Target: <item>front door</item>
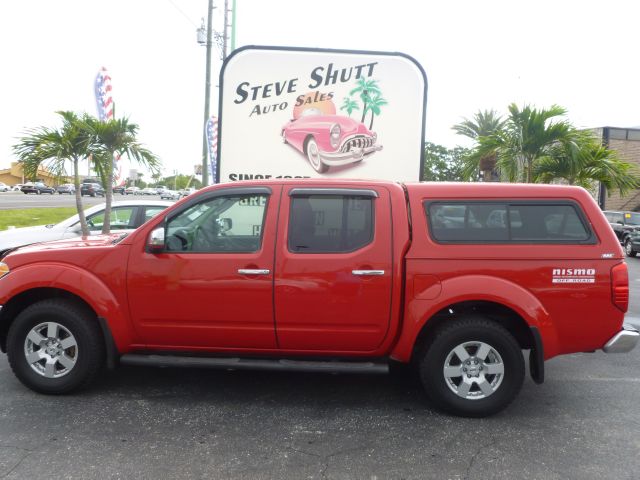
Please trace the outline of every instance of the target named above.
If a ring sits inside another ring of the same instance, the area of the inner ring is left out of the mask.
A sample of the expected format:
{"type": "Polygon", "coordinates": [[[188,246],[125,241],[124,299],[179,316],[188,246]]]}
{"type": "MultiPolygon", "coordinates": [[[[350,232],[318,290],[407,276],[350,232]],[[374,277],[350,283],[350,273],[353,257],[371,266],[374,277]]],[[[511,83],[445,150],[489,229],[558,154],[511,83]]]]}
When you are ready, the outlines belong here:
{"type": "Polygon", "coordinates": [[[165,245],[163,253],[151,254],[132,247],[128,271],[128,285],[130,309],[135,327],[145,344],[151,347],[174,349],[200,347],[204,349],[271,349],[276,347],[273,311],[273,260],[275,244],[276,206],[280,187],[229,188],[213,191],[195,198],[181,210],[171,214],[165,221],[165,245]]]}
{"type": "Polygon", "coordinates": [[[392,238],[390,200],[388,192],[384,188],[366,189],[305,188],[285,187],[282,196],[281,214],[279,221],[280,231],[276,253],[275,301],[277,335],[280,348],[290,350],[337,352],[373,352],[385,340],[390,320],[392,281],[392,238]]]}

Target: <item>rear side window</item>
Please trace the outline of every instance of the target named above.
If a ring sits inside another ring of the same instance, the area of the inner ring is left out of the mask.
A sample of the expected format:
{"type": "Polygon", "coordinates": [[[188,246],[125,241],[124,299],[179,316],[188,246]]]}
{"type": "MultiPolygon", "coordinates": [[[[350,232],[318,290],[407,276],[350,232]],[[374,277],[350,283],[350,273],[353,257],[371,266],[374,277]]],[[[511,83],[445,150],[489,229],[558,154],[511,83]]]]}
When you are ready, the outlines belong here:
{"type": "Polygon", "coordinates": [[[515,202],[511,203],[475,202],[424,202],[431,234],[435,241],[446,243],[595,243],[595,239],[577,205],[570,203],[533,203],[515,202]]]}
{"type": "Polygon", "coordinates": [[[297,253],[344,253],[354,251],[370,243],[373,239],[373,225],[374,199],[370,197],[345,195],[302,195],[292,197],[291,202],[288,241],[289,251],[297,253]]]}

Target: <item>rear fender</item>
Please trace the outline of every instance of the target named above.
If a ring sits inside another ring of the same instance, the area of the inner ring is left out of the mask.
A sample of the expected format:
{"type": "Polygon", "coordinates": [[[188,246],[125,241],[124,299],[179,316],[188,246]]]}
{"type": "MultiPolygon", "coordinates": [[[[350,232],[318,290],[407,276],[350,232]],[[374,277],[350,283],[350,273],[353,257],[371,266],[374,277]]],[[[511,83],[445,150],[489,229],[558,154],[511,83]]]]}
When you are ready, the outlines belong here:
{"type": "Polygon", "coordinates": [[[558,349],[557,332],[549,313],[533,294],[515,283],[496,277],[481,275],[469,275],[449,279],[441,282],[441,290],[435,299],[419,299],[411,286],[407,285],[407,297],[404,322],[401,335],[391,354],[392,358],[405,362],[410,360],[414,346],[419,334],[432,317],[442,310],[455,304],[472,301],[484,301],[500,304],[512,310],[522,317],[529,327],[536,327],[541,336],[545,360],[557,355],[558,349]]]}

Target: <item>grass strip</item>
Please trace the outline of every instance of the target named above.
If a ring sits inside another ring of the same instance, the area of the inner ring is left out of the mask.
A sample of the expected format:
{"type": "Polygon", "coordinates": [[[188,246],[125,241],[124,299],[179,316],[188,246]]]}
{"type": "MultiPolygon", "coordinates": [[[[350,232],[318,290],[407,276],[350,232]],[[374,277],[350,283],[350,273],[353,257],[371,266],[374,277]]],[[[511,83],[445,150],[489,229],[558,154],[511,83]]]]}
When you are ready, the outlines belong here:
{"type": "Polygon", "coordinates": [[[56,208],[38,208],[22,209],[0,210],[0,230],[6,230],[9,226],[20,227],[41,225],[54,224],[59,222],[73,215],[77,212],[75,207],[60,207],[56,208]]]}

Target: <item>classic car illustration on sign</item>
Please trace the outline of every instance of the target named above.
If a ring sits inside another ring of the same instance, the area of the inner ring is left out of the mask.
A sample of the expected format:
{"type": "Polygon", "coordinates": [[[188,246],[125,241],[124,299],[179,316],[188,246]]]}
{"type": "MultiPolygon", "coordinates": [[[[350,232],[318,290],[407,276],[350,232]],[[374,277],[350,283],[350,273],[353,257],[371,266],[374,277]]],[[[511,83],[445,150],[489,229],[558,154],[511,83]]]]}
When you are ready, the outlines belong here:
{"type": "Polygon", "coordinates": [[[218,114],[218,145],[216,171],[213,177],[218,182],[258,179],[311,178],[360,178],[402,181],[420,181],[423,172],[426,98],[427,89],[425,72],[416,60],[402,53],[259,46],[247,46],[236,50],[224,61],[220,77],[220,108],[218,114]]]}
{"type": "Polygon", "coordinates": [[[381,145],[376,145],[377,135],[361,123],[349,117],[332,114],[324,114],[316,108],[308,108],[301,113],[299,117],[288,122],[282,129],[282,135],[284,143],[289,144],[306,156],[311,166],[319,173],[324,173],[332,166],[339,166],[357,163],[363,160],[366,156],[382,149],[381,145]]]}

